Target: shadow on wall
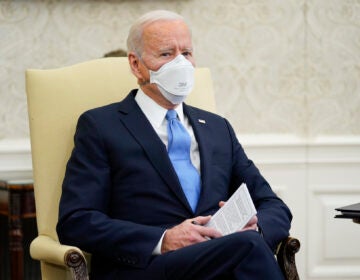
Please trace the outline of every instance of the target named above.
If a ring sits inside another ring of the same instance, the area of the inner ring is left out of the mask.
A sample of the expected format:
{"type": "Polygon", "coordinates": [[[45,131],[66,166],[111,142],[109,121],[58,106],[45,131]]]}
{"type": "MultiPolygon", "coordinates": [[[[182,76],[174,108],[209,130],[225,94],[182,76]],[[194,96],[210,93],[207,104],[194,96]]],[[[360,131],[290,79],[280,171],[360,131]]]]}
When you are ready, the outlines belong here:
{"type": "Polygon", "coordinates": [[[125,50],[121,49],[116,49],[118,50],[114,50],[107,53],[105,53],[103,57],[127,57],[127,52],[125,50]]]}

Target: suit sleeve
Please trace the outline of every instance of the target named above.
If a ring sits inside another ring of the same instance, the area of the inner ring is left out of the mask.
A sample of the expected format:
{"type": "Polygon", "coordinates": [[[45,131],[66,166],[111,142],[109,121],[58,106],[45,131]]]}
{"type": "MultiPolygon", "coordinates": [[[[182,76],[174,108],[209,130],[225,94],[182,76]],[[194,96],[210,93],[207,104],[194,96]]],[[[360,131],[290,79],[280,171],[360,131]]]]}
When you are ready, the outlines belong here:
{"type": "Polygon", "coordinates": [[[79,119],[74,139],[74,148],[67,165],[59,208],[59,220],[57,226],[57,232],[61,243],[76,246],[88,252],[97,254],[118,263],[137,267],[144,267],[151,258],[152,252],[162,235],[165,229],[157,227],[138,224],[129,221],[113,219],[108,215],[108,205],[112,194],[111,173],[107,151],[97,126],[102,124],[95,122],[90,113],[85,113],[79,119]]]}
{"type": "Polygon", "coordinates": [[[263,236],[269,246],[274,250],[279,242],[288,236],[292,218],[292,214],[286,204],[274,193],[269,184],[264,178],[253,162],[248,158],[238,140],[231,125],[227,122],[232,143],[233,155],[232,177],[231,184],[232,192],[243,183],[246,183],[258,213],[257,212],[259,226],[262,230],[263,236]]]}

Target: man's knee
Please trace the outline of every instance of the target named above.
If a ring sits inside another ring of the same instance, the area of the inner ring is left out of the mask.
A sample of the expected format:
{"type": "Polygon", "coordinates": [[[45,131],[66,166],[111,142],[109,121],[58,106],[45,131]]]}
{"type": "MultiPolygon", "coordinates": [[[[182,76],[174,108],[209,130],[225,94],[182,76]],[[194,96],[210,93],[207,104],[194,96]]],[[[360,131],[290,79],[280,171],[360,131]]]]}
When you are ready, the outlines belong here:
{"type": "Polygon", "coordinates": [[[259,277],[256,279],[284,279],[276,262],[275,256],[261,235],[255,231],[243,231],[245,232],[236,233],[230,236],[228,242],[233,245],[233,259],[236,265],[233,271],[234,275],[236,275],[236,279],[252,279],[255,277],[259,277]],[[257,270],[261,263],[262,271],[257,270]]]}
{"type": "Polygon", "coordinates": [[[228,240],[225,242],[234,247],[247,246],[245,245],[255,246],[259,245],[262,246],[265,244],[264,240],[261,235],[257,232],[253,230],[247,230],[249,231],[237,232],[224,237],[224,238],[228,240]]]}
{"type": "Polygon", "coordinates": [[[251,252],[257,254],[267,254],[272,253],[270,249],[263,238],[258,232],[251,230],[247,231],[234,233],[224,237],[223,244],[223,250],[231,254],[237,254],[244,257],[244,252],[246,252],[246,255],[250,254],[251,252]]]}

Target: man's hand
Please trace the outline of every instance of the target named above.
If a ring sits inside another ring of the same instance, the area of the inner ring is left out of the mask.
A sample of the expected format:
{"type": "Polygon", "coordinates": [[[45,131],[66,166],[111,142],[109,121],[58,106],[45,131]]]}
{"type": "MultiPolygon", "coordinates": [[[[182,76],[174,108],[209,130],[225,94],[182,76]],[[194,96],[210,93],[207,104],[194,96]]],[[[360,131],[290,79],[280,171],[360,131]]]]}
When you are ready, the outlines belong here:
{"type": "Polygon", "coordinates": [[[254,230],[258,231],[258,227],[257,225],[258,219],[256,215],[254,215],[250,220],[240,231],[253,230],[254,230]]]}
{"type": "Polygon", "coordinates": [[[210,228],[202,226],[210,220],[211,216],[199,216],[192,219],[188,219],[176,226],[172,228],[167,230],[164,236],[161,249],[161,253],[163,253],[181,248],[201,242],[208,240],[210,238],[217,238],[223,236],[217,230],[210,228]]]}

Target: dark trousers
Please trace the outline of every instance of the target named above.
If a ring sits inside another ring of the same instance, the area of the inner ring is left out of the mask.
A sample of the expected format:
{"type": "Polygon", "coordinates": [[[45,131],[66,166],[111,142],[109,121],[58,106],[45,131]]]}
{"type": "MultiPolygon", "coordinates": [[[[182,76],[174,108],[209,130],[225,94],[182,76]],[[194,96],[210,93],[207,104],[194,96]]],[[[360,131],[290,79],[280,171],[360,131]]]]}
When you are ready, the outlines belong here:
{"type": "Polygon", "coordinates": [[[233,279],[250,280],[259,279],[271,280],[284,279],[273,253],[258,232],[254,231],[244,231],[246,232],[236,233],[220,238],[214,239],[158,256],[154,256],[153,260],[145,270],[137,270],[133,268],[128,270],[121,268],[118,272],[118,279],[130,279],[135,280],[139,279],[156,280],[166,279],[171,280],[201,280],[214,279],[218,280],[233,279]]]}

